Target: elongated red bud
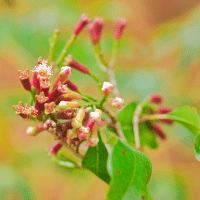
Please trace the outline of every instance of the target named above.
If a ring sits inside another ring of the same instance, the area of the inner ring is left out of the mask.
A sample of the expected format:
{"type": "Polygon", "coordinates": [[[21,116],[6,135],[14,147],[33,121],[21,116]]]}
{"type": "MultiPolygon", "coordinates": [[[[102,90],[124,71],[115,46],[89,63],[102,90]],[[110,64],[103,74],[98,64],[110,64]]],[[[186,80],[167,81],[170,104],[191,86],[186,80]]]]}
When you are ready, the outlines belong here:
{"type": "Polygon", "coordinates": [[[56,157],[59,150],[61,149],[62,145],[60,142],[61,141],[57,141],[56,143],[51,146],[46,148],[46,150],[48,150],[51,156],[52,154],[55,158],[56,157]]]}
{"type": "Polygon", "coordinates": [[[35,95],[36,102],[35,107],[37,111],[38,109],[38,115],[40,115],[42,110],[43,112],[44,110],[44,104],[50,99],[47,97],[45,97],[44,92],[41,92],[40,95],[35,95]]]}
{"type": "Polygon", "coordinates": [[[62,85],[61,82],[58,82],[57,87],[50,93],[49,94],[49,102],[55,101],[59,97],[63,94],[66,94],[67,92],[67,85],[62,85]]]}
{"type": "Polygon", "coordinates": [[[35,136],[41,132],[45,130],[45,127],[44,129],[43,125],[39,124],[34,127],[31,127],[33,126],[28,127],[26,131],[27,135],[31,136],[35,136]]]}
{"type": "Polygon", "coordinates": [[[74,91],[78,91],[78,87],[72,82],[68,79],[63,83],[66,84],[67,84],[68,88],[74,91]]]}
{"type": "Polygon", "coordinates": [[[32,80],[32,85],[36,87],[35,88],[36,92],[40,92],[40,79],[39,81],[37,72],[34,72],[32,80]]]}
{"type": "Polygon", "coordinates": [[[152,128],[154,132],[158,135],[159,135],[160,138],[164,140],[166,139],[166,134],[165,133],[158,124],[156,124],[156,123],[152,125],[152,128]]]}
{"type": "Polygon", "coordinates": [[[20,69],[18,73],[19,74],[19,78],[25,90],[30,91],[31,89],[31,84],[29,78],[29,71],[27,68],[23,73],[20,69]]]}
{"type": "Polygon", "coordinates": [[[43,92],[44,92],[45,96],[48,96],[50,87],[50,79],[48,78],[44,79],[40,79],[40,91],[43,92]]]}
{"type": "Polygon", "coordinates": [[[91,21],[85,13],[83,13],[80,20],[76,26],[74,30],[74,35],[78,35],[87,24],[91,21]]]}
{"type": "Polygon", "coordinates": [[[95,45],[100,41],[103,27],[104,23],[104,20],[100,18],[95,17],[92,23],[92,24],[89,25],[89,31],[91,40],[94,45],[95,45]]]}
{"type": "Polygon", "coordinates": [[[70,76],[72,73],[72,68],[67,66],[63,66],[65,67],[62,67],[60,72],[53,84],[53,88],[55,88],[57,86],[58,82],[64,83],[70,76]]]}
{"type": "Polygon", "coordinates": [[[70,65],[69,66],[82,72],[82,73],[89,74],[89,72],[90,72],[88,68],[82,64],[76,61],[72,56],[73,55],[69,55],[65,58],[66,62],[67,63],[63,63],[66,65],[70,65]]]}
{"type": "Polygon", "coordinates": [[[114,35],[114,37],[117,41],[118,40],[121,38],[123,31],[127,24],[127,21],[125,20],[119,19],[117,23],[114,35]]]}

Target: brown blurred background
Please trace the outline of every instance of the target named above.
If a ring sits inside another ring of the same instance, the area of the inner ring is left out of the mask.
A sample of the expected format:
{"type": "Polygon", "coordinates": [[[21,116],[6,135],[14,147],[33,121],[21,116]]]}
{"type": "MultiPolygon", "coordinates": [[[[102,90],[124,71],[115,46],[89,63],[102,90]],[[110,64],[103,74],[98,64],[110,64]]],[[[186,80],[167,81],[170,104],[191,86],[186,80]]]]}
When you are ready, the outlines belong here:
{"type": "MultiPolygon", "coordinates": [[[[161,93],[165,98],[165,104],[172,106],[182,106],[187,104],[196,107],[200,113],[200,80],[200,9],[199,0],[165,0],[161,1],[151,0],[130,0],[118,1],[104,0],[94,1],[88,0],[84,1],[68,0],[50,1],[40,0],[0,0],[0,89],[1,93],[0,104],[0,199],[20,199],[97,200],[105,199],[107,185],[87,171],[63,169],[52,162],[45,149],[54,142],[51,136],[45,133],[33,138],[27,136],[24,131],[32,123],[24,121],[15,115],[12,105],[16,105],[19,101],[28,102],[29,98],[27,92],[23,90],[18,77],[18,70],[32,69],[35,65],[39,56],[47,59],[49,46],[49,39],[52,35],[54,29],[59,28],[61,32],[58,48],[59,53],[71,34],[82,13],[87,13],[91,18],[98,16],[105,19],[105,25],[102,43],[105,54],[109,58],[113,40],[112,39],[116,21],[120,17],[127,19],[128,25],[120,46],[118,59],[115,70],[121,96],[125,98],[127,104],[134,100],[140,100],[150,93],[161,93]]],[[[144,153],[150,157],[153,167],[152,179],[149,184],[149,190],[153,199],[159,200],[200,199],[200,177],[199,162],[195,159],[193,147],[194,137],[190,132],[177,124],[172,127],[164,127],[168,136],[168,140],[164,142],[160,141],[159,149],[155,150],[145,149],[144,153]]],[[[86,65],[100,76],[103,81],[106,75],[99,69],[95,60],[92,47],[86,30],[85,29],[70,52],[78,61],[86,65]]],[[[72,78],[83,92],[95,94],[96,85],[91,83],[91,79],[74,71],[72,78]]]]}

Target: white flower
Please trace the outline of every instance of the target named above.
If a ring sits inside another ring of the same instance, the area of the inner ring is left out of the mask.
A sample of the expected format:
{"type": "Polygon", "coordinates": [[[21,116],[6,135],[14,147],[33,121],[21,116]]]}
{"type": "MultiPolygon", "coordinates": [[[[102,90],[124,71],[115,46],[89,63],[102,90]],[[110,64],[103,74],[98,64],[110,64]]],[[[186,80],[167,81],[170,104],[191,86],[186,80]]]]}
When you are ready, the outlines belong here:
{"type": "Polygon", "coordinates": [[[40,77],[49,76],[49,78],[52,74],[52,66],[48,66],[43,60],[42,63],[43,64],[40,64],[36,65],[34,69],[31,71],[36,72],[37,72],[39,76],[40,77]]]}

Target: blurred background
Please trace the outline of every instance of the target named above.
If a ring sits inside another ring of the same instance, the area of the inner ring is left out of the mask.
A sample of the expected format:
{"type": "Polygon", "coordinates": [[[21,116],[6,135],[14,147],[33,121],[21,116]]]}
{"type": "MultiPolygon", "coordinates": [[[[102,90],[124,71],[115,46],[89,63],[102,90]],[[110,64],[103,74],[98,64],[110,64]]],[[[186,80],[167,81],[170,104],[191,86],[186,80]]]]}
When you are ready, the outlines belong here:
{"type": "MultiPolygon", "coordinates": [[[[117,63],[115,68],[117,81],[121,95],[125,100],[126,104],[134,100],[140,100],[150,93],[161,93],[165,98],[165,104],[172,106],[183,106],[187,104],[196,107],[200,111],[200,24],[200,0],[170,0],[166,1],[148,0],[126,0],[122,1],[112,0],[87,0],[83,1],[71,0],[48,1],[44,0],[0,0],[0,89],[1,93],[0,102],[0,199],[11,199],[74,200],[105,200],[107,185],[88,171],[63,169],[52,162],[45,148],[53,144],[53,138],[47,133],[41,134],[33,138],[26,135],[26,128],[32,124],[15,115],[12,105],[17,105],[19,101],[28,102],[30,96],[22,87],[18,77],[18,70],[32,69],[36,65],[38,56],[48,58],[49,39],[53,34],[54,29],[59,28],[61,32],[58,47],[58,53],[62,49],[66,41],[71,35],[76,24],[79,20],[82,13],[87,13],[91,18],[98,16],[105,19],[105,25],[102,40],[103,50],[109,59],[113,40],[113,34],[116,22],[119,17],[127,19],[128,25],[121,42],[117,63]]],[[[160,141],[159,150],[145,149],[144,153],[150,157],[153,167],[152,178],[148,186],[152,198],[156,200],[176,200],[200,199],[200,163],[195,159],[193,147],[194,138],[193,134],[177,124],[172,127],[164,127],[168,136],[167,142],[160,141]]],[[[79,62],[83,63],[100,76],[103,81],[106,76],[98,66],[94,58],[93,49],[88,36],[88,31],[85,29],[77,40],[74,46],[70,52],[79,62]]],[[[95,94],[96,86],[91,78],[74,71],[72,79],[80,88],[84,92],[95,94]]]]}

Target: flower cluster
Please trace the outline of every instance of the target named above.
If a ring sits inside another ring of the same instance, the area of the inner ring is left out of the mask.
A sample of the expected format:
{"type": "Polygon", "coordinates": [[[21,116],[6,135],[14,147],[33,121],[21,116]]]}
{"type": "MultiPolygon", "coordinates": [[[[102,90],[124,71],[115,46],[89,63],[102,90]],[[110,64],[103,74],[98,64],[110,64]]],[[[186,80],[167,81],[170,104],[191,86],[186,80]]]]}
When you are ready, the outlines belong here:
{"type": "MultiPolygon", "coordinates": [[[[71,55],[67,55],[67,52],[71,47],[76,38],[84,28],[89,24],[89,32],[91,40],[94,46],[100,42],[104,24],[104,20],[96,17],[93,21],[84,13],[74,30],[72,37],[66,45],[60,55],[57,61],[53,60],[55,52],[56,42],[56,37],[58,37],[58,31],[56,31],[54,43],[52,43],[50,48],[51,52],[49,57],[50,61],[39,57],[37,63],[32,71],[33,73],[32,80],[30,80],[29,72],[28,68],[23,72],[19,70],[19,78],[25,90],[29,91],[31,95],[30,104],[24,104],[20,101],[18,105],[14,105],[13,108],[16,112],[16,114],[21,116],[23,119],[36,121],[37,125],[29,127],[26,132],[28,136],[35,136],[45,130],[51,132],[56,140],[59,140],[52,146],[46,149],[55,157],[63,145],[77,152],[79,151],[79,147],[83,142],[86,147],[95,147],[98,143],[98,129],[106,124],[106,120],[102,119],[103,112],[104,108],[103,104],[107,101],[109,105],[120,109],[124,104],[124,99],[117,97],[108,99],[114,87],[110,82],[101,83],[98,77],[87,67],[79,62],[71,55]],[[82,94],[74,83],[70,79],[72,72],[72,68],[84,74],[92,77],[97,82],[101,92],[102,99],[98,100],[91,96],[82,94]],[[59,69],[53,83],[50,80],[54,66],[59,69]],[[88,104],[83,104],[84,100],[88,104]],[[62,67],[62,61],[65,60],[62,67]],[[80,103],[79,100],[83,100],[80,103]]],[[[118,40],[121,38],[123,30],[126,25],[126,21],[122,20],[118,20],[113,39],[118,40]]]]}

